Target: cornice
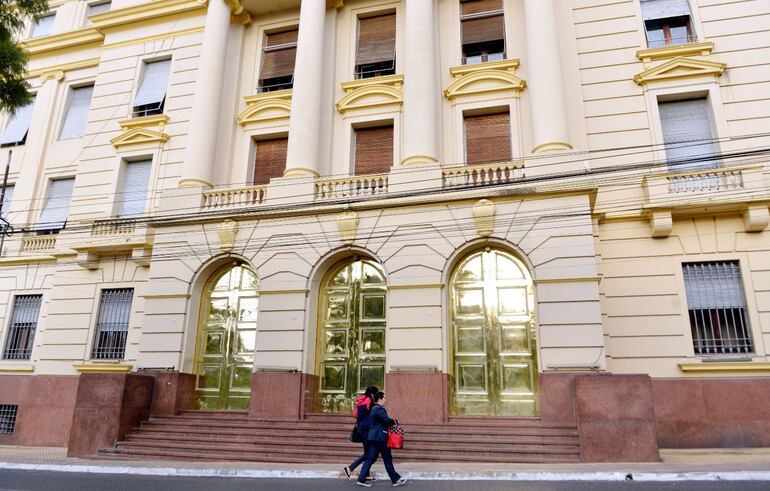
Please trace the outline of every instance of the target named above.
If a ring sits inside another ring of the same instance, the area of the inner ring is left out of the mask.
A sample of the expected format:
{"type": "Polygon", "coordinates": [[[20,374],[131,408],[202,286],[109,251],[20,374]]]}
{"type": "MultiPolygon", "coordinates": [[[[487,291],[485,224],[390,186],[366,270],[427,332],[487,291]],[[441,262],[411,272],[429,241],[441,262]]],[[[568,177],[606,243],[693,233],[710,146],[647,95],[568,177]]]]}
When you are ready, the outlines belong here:
{"type": "Polygon", "coordinates": [[[39,256],[28,256],[8,257],[0,259],[0,266],[14,265],[23,264],[30,264],[35,263],[56,261],[56,257],[52,255],[43,255],[39,256]]]}
{"type": "Polygon", "coordinates": [[[75,47],[80,47],[91,44],[102,43],[104,38],[103,34],[92,26],[83,28],[59,34],[50,35],[23,41],[21,44],[23,48],[30,56],[34,56],[54,51],[75,47]]]}
{"type": "Polygon", "coordinates": [[[722,372],[745,372],[770,371],[770,363],[762,362],[743,362],[737,361],[735,362],[714,362],[692,363],[682,363],[678,364],[679,369],[684,372],[705,372],[709,373],[722,372]]]}
{"type": "Polygon", "coordinates": [[[73,62],[49,66],[48,67],[31,70],[27,73],[27,78],[31,79],[32,78],[40,77],[42,82],[48,79],[55,79],[60,71],[63,76],[67,72],[86,68],[90,68],[98,66],[100,62],[100,58],[91,58],[84,60],[73,62]]]}
{"type": "Polygon", "coordinates": [[[85,363],[81,364],[74,364],[72,365],[75,370],[81,373],[127,373],[131,371],[133,366],[128,364],[114,363],[85,363]]]}
{"type": "Polygon", "coordinates": [[[121,26],[150,19],[205,9],[208,4],[208,0],[157,0],[125,8],[112,10],[105,12],[93,15],[89,17],[95,29],[101,32],[121,26]]]}
{"type": "Polygon", "coordinates": [[[637,51],[636,55],[638,59],[645,63],[655,60],[669,58],[688,56],[707,56],[714,50],[714,42],[704,42],[702,43],[693,43],[689,44],[668,46],[646,49],[637,51]]]}
{"type": "Polygon", "coordinates": [[[634,76],[634,82],[640,85],[644,85],[654,82],[665,81],[710,75],[716,77],[722,75],[727,68],[727,64],[692,58],[678,57],[646,70],[634,76]]]}

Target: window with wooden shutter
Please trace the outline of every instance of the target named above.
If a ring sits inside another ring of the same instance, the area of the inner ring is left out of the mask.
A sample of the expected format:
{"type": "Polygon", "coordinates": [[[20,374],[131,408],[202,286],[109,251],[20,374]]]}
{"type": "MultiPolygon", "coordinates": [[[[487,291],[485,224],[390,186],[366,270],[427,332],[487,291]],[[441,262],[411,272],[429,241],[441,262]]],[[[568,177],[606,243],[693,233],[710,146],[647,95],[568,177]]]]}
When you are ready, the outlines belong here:
{"type": "Polygon", "coordinates": [[[285,170],[288,144],[288,138],[273,138],[275,139],[259,140],[255,142],[256,149],[255,154],[253,184],[267,184],[273,178],[277,178],[282,177],[285,170]]]}
{"type": "Polygon", "coordinates": [[[355,78],[358,79],[395,74],[396,15],[394,13],[358,19],[358,39],[355,65],[355,78]]]}
{"type": "Polygon", "coordinates": [[[125,171],[118,196],[116,197],[119,204],[118,217],[133,217],[141,215],[145,212],[146,206],[147,195],[152,164],[151,160],[138,161],[126,163],[125,171]]]}
{"type": "Polygon", "coordinates": [[[393,125],[375,127],[354,129],[354,175],[366,175],[387,173],[393,165],[394,148],[393,135],[393,125]]]}
{"type": "Polygon", "coordinates": [[[48,196],[40,216],[37,227],[38,234],[57,233],[64,227],[67,219],[69,207],[74,186],[74,178],[53,180],[49,184],[48,196]]]}
{"type": "Polygon", "coordinates": [[[169,78],[169,73],[171,64],[171,60],[160,60],[162,61],[145,62],[141,82],[133,104],[133,116],[138,117],[161,114],[163,113],[164,106],[169,78]]]}
{"type": "Polygon", "coordinates": [[[697,41],[692,28],[690,7],[688,0],[641,0],[642,13],[649,47],[657,47],[668,45],[684,44],[697,41]]]}
{"type": "Polygon", "coordinates": [[[297,45],[298,29],[277,33],[267,34],[262,52],[262,59],[258,87],[259,92],[267,92],[292,88],[297,45]]]}
{"type": "Polygon", "coordinates": [[[71,90],[68,108],[60,132],[59,139],[63,140],[81,137],[85,131],[89,111],[94,87],[90,86],[74,88],[71,90]]]}
{"type": "Polygon", "coordinates": [[[706,98],[680,101],[659,102],[659,111],[667,161],[669,166],[678,170],[697,170],[717,167],[718,163],[712,135],[708,104],[706,98]]]}
{"type": "Polygon", "coordinates": [[[502,0],[461,0],[462,60],[462,64],[471,64],[505,59],[505,30],[503,5],[502,0]]]}
{"type": "Polygon", "coordinates": [[[26,105],[17,109],[14,114],[10,117],[3,133],[0,137],[0,147],[16,146],[25,144],[28,132],[35,100],[34,94],[33,99],[26,105]]]}
{"type": "Polygon", "coordinates": [[[497,162],[507,162],[512,160],[510,125],[510,116],[508,112],[481,115],[465,116],[465,127],[466,163],[470,165],[497,162]]]}

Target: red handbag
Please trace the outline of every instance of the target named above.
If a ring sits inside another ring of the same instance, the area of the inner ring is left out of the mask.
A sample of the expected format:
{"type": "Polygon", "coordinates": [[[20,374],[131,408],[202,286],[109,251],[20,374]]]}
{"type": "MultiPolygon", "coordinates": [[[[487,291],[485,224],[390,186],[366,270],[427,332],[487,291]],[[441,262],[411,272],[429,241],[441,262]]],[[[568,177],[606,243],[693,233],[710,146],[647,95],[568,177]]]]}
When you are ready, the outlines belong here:
{"type": "Polygon", "coordinates": [[[387,447],[393,449],[402,449],[404,440],[404,431],[396,419],[396,423],[390,427],[388,432],[387,447]]]}

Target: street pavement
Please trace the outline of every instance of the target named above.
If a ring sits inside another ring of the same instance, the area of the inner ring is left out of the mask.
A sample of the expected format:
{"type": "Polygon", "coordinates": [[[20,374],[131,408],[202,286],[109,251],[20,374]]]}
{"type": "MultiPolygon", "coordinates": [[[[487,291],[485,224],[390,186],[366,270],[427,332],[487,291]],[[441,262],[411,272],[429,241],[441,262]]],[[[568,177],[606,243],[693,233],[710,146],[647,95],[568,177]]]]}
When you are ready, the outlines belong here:
{"type": "MultiPolygon", "coordinates": [[[[205,477],[173,477],[78,473],[7,470],[0,470],[0,491],[126,491],[131,490],[158,491],[234,491],[238,490],[259,491],[280,491],[311,490],[328,491],[365,489],[343,479],[256,479],[205,477]]],[[[540,482],[482,481],[411,481],[401,488],[405,490],[424,491],[436,490],[445,491],[522,491],[526,490],[559,491],[591,491],[620,490],[638,491],[659,490],[694,491],[767,491],[770,487],[770,481],[740,481],[724,482],[716,481],[636,482],[632,481],[618,482],[580,481],[540,482]]],[[[392,489],[388,481],[378,481],[369,489],[376,490],[392,489]]]]}

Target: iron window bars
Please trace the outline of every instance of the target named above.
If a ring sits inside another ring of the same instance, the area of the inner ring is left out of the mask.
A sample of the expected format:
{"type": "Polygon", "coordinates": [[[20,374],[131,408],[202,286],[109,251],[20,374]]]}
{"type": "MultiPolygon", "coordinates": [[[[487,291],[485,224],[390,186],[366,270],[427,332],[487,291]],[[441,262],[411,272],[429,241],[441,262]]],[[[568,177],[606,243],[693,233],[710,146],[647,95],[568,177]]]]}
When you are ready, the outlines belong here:
{"type": "Polygon", "coordinates": [[[0,404],[0,434],[12,434],[14,430],[17,414],[18,409],[18,405],[0,404]]]}
{"type": "Polygon", "coordinates": [[[124,288],[120,289],[108,289],[102,290],[98,318],[92,355],[92,359],[120,359],[124,358],[133,293],[133,288],[124,288]]]}
{"type": "Polygon", "coordinates": [[[5,347],[3,354],[3,359],[16,360],[26,360],[30,359],[34,341],[42,298],[42,295],[17,295],[14,300],[13,312],[7,335],[5,347]]]}
{"type": "Polygon", "coordinates": [[[745,297],[742,284],[740,268],[738,261],[721,261],[717,262],[683,263],[683,269],[689,316],[695,353],[701,355],[753,353],[754,349],[746,309],[745,297]]]}

